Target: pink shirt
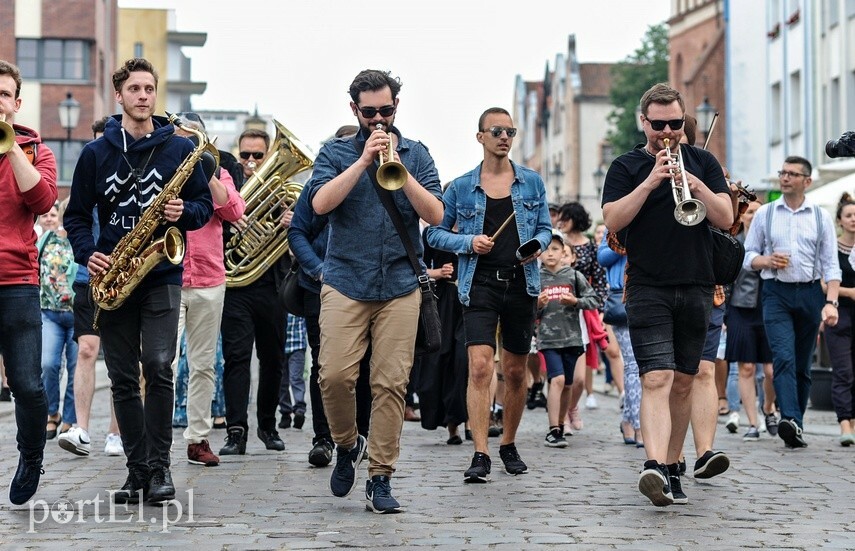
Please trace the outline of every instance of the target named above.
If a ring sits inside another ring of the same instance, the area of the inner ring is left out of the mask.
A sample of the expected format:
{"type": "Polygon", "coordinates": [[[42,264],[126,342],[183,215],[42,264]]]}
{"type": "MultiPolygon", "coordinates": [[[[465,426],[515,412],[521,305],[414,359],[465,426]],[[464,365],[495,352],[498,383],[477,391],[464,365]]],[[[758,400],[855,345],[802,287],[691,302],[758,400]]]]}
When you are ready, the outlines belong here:
{"type": "Polygon", "coordinates": [[[222,221],[235,222],[244,214],[245,202],[236,189],[232,177],[224,168],[220,173],[219,180],[226,188],[229,200],[223,205],[218,205],[214,202],[214,214],[205,226],[197,230],[186,233],[186,249],[183,264],[183,287],[196,288],[205,288],[217,286],[225,283],[222,221]]]}

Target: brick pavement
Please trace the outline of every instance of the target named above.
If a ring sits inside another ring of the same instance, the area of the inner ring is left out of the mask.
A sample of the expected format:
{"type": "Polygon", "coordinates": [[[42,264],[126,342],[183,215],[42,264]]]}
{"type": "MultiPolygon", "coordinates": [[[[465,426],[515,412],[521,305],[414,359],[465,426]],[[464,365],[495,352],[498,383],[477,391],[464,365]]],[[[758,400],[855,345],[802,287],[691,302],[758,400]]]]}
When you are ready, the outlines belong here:
{"type": "MultiPolygon", "coordinates": [[[[99,504],[99,523],[92,503],[81,507],[77,501],[107,499],[106,489],[118,487],[125,478],[124,459],[103,456],[103,438],[107,423],[107,390],[101,386],[96,395],[93,416],[93,455],[79,459],[58,448],[55,440],[48,442],[43,480],[31,509],[8,504],[6,483],[14,471],[17,457],[11,437],[6,437],[0,459],[0,544],[3,548],[92,549],[154,548],[235,549],[416,548],[457,549],[697,549],[702,548],[853,549],[855,450],[837,445],[833,413],[809,411],[806,418],[809,449],[787,452],[780,441],[764,434],[760,442],[748,443],[720,427],[716,444],[732,458],[732,470],[710,481],[684,480],[689,505],[655,509],[634,487],[644,452],[623,444],[616,428],[619,416],[615,397],[601,396],[599,410],[584,411],[585,429],[570,437],[569,449],[547,449],[542,444],[546,423],[544,410],[525,411],[517,445],[531,472],[515,478],[501,472],[496,440],[490,439],[495,461],[491,484],[463,485],[461,477],[471,458],[471,446],[445,446],[445,431],[427,432],[414,423],[405,423],[399,471],[393,481],[393,491],[408,511],[383,517],[366,512],[360,486],[347,499],[332,498],[327,487],[331,468],[314,469],[306,461],[312,431],[283,430],[286,452],[269,452],[251,435],[246,457],[226,457],[218,468],[207,468],[187,464],[180,430],[175,431],[173,475],[182,509],[146,505],[110,513],[106,503],[99,504]],[[63,514],[61,499],[74,513],[68,522],[63,514]],[[163,512],[169,516],[164,529],[163,512]]],[[[0,434],[14,435],[10,404],[0,404],[0,434]]],[[[211,442],[215,451],[220,447],[225,431],[215,431],[211,442]]]]}

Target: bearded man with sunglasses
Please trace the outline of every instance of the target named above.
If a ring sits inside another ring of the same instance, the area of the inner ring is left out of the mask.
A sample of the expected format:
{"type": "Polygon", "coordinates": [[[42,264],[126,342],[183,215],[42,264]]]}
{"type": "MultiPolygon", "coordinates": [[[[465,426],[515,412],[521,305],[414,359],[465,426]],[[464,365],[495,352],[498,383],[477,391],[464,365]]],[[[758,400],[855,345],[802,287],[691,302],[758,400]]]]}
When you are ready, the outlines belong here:
{"type": "MultiPolygon", "coordinates": [[[[285,363],[284,353],[286,312],[277,297],[277,291],[290,265],[290,255],[282,255],[279,260],[264,272],[257,280],[243,287],[226,287],[221,328],[224,363],[223,386],[226,409],[227,434],[225,444],[219,451],[219,455],[245,455],[248,438],[248,410],[251,378],[250,367],[254,343],[259,362],[259,380],[257,392],[256,433],[267,450],[282,451],[286,448],[276,428],[276,411],[278,404],[282,370],[285,363]]],[[[245,178],[249,179],[267,157],[271,137],[264,130],[248,129],[239,136],[239,162],[243,165],[245,178]]],[[[246,229],[247,212],[233,226],[240,231],[246,229]]],[[[232,236],[231,232],[223,236],[227,240],[232,236]]],[[[291,223],[288,211],[286,224],[291,223]]]]}
{"type": "MultiPolygon", "coordinates": [[[[606,176],[602,200],[604,219],[609,231],[620,233],[628,255],[627,281],[625,290],[628,327],[642,382],[641,421],[647,459],[639,477],[638,488],[656,507],[675,503],[670,480],[678,471],[677,464],[690,419],[693,376],[697,374],[711,314],[714,288],[712,236],[707,223],[722,229],[730,228],[733,220],[731,197],[719,162],[707,151],[687,145],[678,145],[683,135],[685,104],[678,91],[661,82],[650,88],[641,98],[641,117],[647,142],[614,160],[606,176]],[[706,221],[693,226],[682,225],[676,220],[672,181],[681,182],[682,177],[665,146],[666,138],[672,151],[678,147],[686,169],[685,175],[692,197],[706,205],[706,221]]],[[[684,494],[676,502],[686,503],[684,494]]]]}
{"type": "Polygon", "coordinates": [[[476,138],[483,148],[483,161],[478,167],[453,181],[444,192],[445,213],[441,225],[427,229],[427,242],[434,248],[458,254],[458,295],[463,306],[464,326],[469,363],[469,380],[467,390],[467,409],[474,446],[474,454],[470,467],[464,474],[464,483],[482,483],[488,481],[492,464],[487,443],[489,424],[497,328],[501,321],[502,351],[501,357],[505,387],[502,440],[498,451],[507,474],[518,475],[529,471],[515,447],[515,438],[526,400],[526,363],[530,349],[538,295],[541,291],[539,269],[533,260],[548,247],[552,236],[549,212],[544,183],[538,173],[511,162],[509,153],[517,131],[507,110],[495,106],[486,110],[479,119],[476,138]],[[534,251],[521,254],[521,244],[530,242],[534,251]]]}
{"type": "Polygon", "coordinates": [[[329,140],[316,157],[307,197],[317,215],[329,214],[329,239],[322,272],[320,323],[319,382],[331,435],[337,446],[337,461],[330,480],[330,488],[334,496],[346,497],[356,485],[356,471],[366,448],[366,439],[357,432],[355,389],[360,363],[370,342],[372,350],[369,373],[372,398],[368,448],[370,460],[366,490],[366,508],[376,513],[399,513],[400,505],[391,494],[390,479],[398,459],[405,404],[404,396],[413,362],[421,296],[418,277],[425,272],[415,273],[402,239],[410,239],[416,256],[422,256],[419,217],[434,225],[442,218],[440,182],[433,160],[424,144],[403,137],[395,124],[401,81],[384,71],[364,70],[357,75],[349,87],[350,107],[360,126],[355,137],[329,140]],[[394,160],[406,167],[406,180],[401,188],[394,191],[381,190],[375,180],[374,166],[379,153],[387,150],[391,141],[394,160]],[[406,236],[400,236],[390,217],[391,207],[397,207],[406,236]],[[390,212],[380,200],[384,192],[389,199],[390,212]]]}

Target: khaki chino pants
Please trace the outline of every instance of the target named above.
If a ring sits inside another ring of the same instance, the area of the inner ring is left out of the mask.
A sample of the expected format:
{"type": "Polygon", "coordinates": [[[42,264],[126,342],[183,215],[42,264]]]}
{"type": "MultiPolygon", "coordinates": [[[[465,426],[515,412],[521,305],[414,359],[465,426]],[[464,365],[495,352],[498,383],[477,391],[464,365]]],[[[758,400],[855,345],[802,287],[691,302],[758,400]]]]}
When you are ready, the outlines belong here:
{"type": "Polygon", "coordinates": [[[320,323],[321,331],[319,384],[332,436],[335,444],[352,449],[357,439],[355,387],[359,372],[359,364],[370,342],[372,349],[370,365],[370,384],[373,398],[368,443],[370,461],[369,476],[393,474],[399,454],[405,404],[405,392],[413,362],[415,342],[421,298],[418,288],[411,293],[391,300],[364,302],[351,299],[325,284],[320,292],[321,304],[320,323]]]}

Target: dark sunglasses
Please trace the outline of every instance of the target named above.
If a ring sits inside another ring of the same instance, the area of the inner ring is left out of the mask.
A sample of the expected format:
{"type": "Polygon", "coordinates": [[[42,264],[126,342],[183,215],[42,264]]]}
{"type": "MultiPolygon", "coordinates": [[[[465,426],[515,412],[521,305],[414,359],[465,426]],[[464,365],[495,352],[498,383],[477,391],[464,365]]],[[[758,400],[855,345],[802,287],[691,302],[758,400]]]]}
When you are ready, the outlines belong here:
{"type": "Polygon", "coordinates": [[[372,107],[357,107],[361,113],[365,118],[370,119],[374,117],[379,112],[381,116],[388,117],[392,115],[395,111],[396,107],[393,105],[389,105],[378,108],[372,107]]]}
{"type": "Polygon", "coordinates": [[[241,151],[239,154],[240,158],[244,160],[248,160],[251,155],[254,160],[259,160],[266,154],[263,152],[257,152],[241,151]]]}
{"type": "Polygon", "coordinates": [[[508,137],[511,138],[515,137],[517,130],[516,128],[510,127],[493,126],[488,129],[491,135],[495,138],[501,137],[502,132],[506,132],[508,137]]]}
{"type": "Polygon", "coordinates": [[[660,131],[664,130],[666,125],[670,127],[672,131],[673,130],[678,130],[683,127],[684,123],[684,119],[660,120],[653,120],[644,118],[650,123],[651,127],[654,131],[660,131]]]}

